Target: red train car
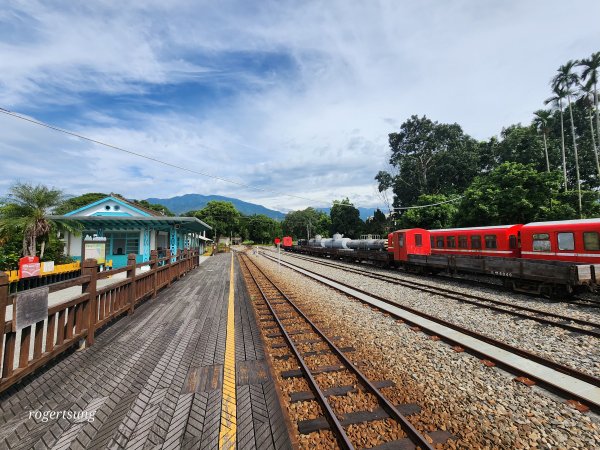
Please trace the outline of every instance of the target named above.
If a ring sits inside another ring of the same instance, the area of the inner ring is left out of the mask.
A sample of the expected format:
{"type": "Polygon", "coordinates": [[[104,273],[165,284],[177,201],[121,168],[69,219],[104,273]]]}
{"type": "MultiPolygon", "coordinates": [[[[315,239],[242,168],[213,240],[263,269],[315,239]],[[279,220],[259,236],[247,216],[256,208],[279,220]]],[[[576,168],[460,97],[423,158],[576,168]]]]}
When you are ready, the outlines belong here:
{"type": "Polygon", "coordinates": [[[521,228],[521,250],[523,259],[530,259],[573,262],[578,263],[600,263],[600,218],[588,219],[530,223],[521,228]]]}
{"type": "Polygon", "coordinates": [[[430,239],[431,253],[441,255],[484,256],[491,256],[509,258],[519,258],[521,254],[519,246],[519,232],[524,225],[515,225],[493,226],[449,229],[430,230],[430,239]]]}
{"type": "Polygon", "coordinates": [[[408,261],[410,255],[429,255],[431,251],[429,235],[430,235],[430,231],[420,228],[398,230],[393,232],[388,235],[388,253],[393,254],[393,261],[408,261]]]}

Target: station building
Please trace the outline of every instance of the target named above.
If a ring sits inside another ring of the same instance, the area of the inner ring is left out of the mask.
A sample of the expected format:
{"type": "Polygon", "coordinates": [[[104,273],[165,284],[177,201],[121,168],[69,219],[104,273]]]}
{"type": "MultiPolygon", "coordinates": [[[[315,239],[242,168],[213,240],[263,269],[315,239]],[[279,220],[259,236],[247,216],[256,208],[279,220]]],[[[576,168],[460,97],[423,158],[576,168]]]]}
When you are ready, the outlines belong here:
{"type": "Polygon", "coordinates": [[[212,228],[208,225],[195,217],[170,217],[115,196],[109,196],[95,202],[60,216],[48,216],[52,220],[61,223],[76,225],[82,231],[77,233],[66,232],[63,237],[65,244],[65,254],[79,261],[84,251],[84,242],[105,242],[105,255],[106,261],[112,260],[113,269],[127,265],[128,253],[136,254],[137,263],[149,261],[151,250],[158,250],[161,257],[168,248],[175,255],[178,250],[197,249],[203,254],[206,244],[211,240],[206,237],[206,231],[212,228]]]}

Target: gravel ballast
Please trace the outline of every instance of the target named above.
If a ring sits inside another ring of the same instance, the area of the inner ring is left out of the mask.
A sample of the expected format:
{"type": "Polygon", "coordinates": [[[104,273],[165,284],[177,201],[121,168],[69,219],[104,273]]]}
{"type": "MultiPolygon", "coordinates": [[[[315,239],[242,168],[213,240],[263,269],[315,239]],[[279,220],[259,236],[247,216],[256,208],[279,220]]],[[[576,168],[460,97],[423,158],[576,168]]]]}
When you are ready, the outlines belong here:
{"type": "MultiPolygon", "coordinates": [[[[263,269],[286,286],[286,291],[305,307],[311,319],[320,321],[329,332],[340,337],[339,346],[352,346],[357,350],[347,355],[373,380],[390,379],[396,383],[396,387],[383,389],[384,393],[394,396],[396,402],[416,403],[423,409],[420,413],[409,417],[414,426],[421,431],[447,430],[457,438],[444,444],[442,448],[600,448],[600,431],[597,417],[591,414],[583,414],[541,389],[528,387],[513,381],[513,376],[498,369],[487,367],[477,359],[465,353],[457,353],[444,343],[433,340],[388,317],[307,278],[260,256],[251,256],[263,269]]],[[[561,348],[561,358],[567,359],[570,353],[561,348]]],[[[329,268],[319,267],[318,271],[326,276],[329,268]]],[[[351,274],[345,273],[342,280],[349,283],[351,274]]],[[[498,323],[500,315],[494,315],[492,319],[498,323]]],[[[415,297],[415,291],[403,295],[415,297]]],[[[430,307],[425,299],[416,299],[430,307]]],[[[469,312],[461,312],[458,316],[465,317],[469,312]]],[[[517,321],[519,326],[528,321],[517,321]]],[[[525,325],[533,329],[539,326],[525,325]]]]}

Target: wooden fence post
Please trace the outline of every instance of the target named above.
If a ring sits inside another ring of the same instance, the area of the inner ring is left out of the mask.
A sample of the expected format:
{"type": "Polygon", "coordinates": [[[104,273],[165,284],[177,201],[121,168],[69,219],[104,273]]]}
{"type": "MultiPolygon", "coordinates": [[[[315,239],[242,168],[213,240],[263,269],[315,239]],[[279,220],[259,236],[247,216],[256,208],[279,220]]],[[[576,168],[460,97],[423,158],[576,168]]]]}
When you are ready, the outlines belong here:
{"type": "Polygon", "coordinates": [[[6,310],[8,302],[9,284],[8,277],[4,271],[0,271],[0,361],[4,354],[4,338],[6,315],[6,310]]]}
{"type": "Polygon", "coordinates": [[[157,277],[158,261],[157,263],[158,257],[158,251],[156,250],[152,250],[150,256],[150,268],[153,273],[152,277],[153,281],[153,291],[152,298],[155,298],[157,294],[157,281],[158,281],[157,277]]]}
{"type": "Polygon", "coordinates": [[[183,251],[180,249],[178,249],[177,252],[177,263],[178,261],[177,268],[177,279],[178,281],[181,277],[182,269],[183,263],[182,265],[183,259],[183,251]]]}
{"type": "Polygon", "coordinates": [[[82,284],[82,293],[89,294],[89,299],[86,306],[84,308],[84,317],[86,317],[87,327],[87,335],[85,345],[89,346],[93,345],[95,338],[95,333],[97,309],[97,301],[96,297],[97,287],[97,263],[95,259],[86,259],[82,265],[82,276],[90,275],[90,281],[82,284]]]}
{"type": "Polygon", "coordinates": [[[166,249],[166,254],[165,256],[167,257],[166,264],[170,266],[166,270],[168,281],[167,287],[171,285],[172,276],[171,259],[172,257],[170,249],[166,249]]]}
{"type": "Polygon", "coordinates": [[[136,285],[135,281],[136,273],[136,255],[132,253],[128,254],[127,266],[128,268],[127,273],[127,277],[129,280],[129,306],[128,315],[134,314],[134,309],[136,298],[136,285]]]}

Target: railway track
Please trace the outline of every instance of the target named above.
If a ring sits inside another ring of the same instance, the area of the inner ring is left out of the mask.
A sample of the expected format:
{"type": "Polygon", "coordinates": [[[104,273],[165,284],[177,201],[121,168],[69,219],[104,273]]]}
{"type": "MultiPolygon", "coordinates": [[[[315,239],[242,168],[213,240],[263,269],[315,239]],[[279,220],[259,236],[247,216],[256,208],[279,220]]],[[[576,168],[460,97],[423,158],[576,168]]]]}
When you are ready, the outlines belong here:
{"type": "Polygon", "coordinates": [[[339,448],[346,449],[374,447],[365,441],[360,431],[363,425],[380,431],[377,441],[378,448],[383,449],[433,449],[429,442],[434,442],[430,436],[428,441],[409,421],[401,411],[407,407],[410,413],[410,405],[394,405],[379,389],[394,385],[386,381],[370,381],[343,353],[353,350],[340,348],[303,312],[293,300],[283,293],[279,287],[246,255],[240,253],[240,261],[252,283],[259,290],[261,299],[254,300],[259,322],[267,327],[266,337],[275,341],[270,348],[288,347],[290,354],[277,356],[281,359],[293,359],[291,366],[301,367],[281,372],[282,378],[303,377],[308,384],[309,391],[293,392],[290,397],[290,401],[317,401],[322,416],[298,422],[298,430],[302,435],[327,429],[332,433],[339,448]],[[320,374],[343,373],[342,385],[325,386],[320,374]],[[372,407],[364,409],[365,398],[372,407]],[[355,401],[357,395],[363,401],[355,401]],[[381,421],[387,421],[384,427],[381,421]]]}
{"type": "Polygon", "coordinates": [[[294,254],[286,254],[291,257],[334,268],[385,282],[418,290],[472,305],[530,320],[546,325],[555,326],[573,332],[600,338],[600,323],[544,311],[524,306],[471,294],[440,287],[433,286],[412,280],[401,280],[395,277],[364,270],[357,269],[330,262],[294,254]],[[588,328],[579,327],[572,324],[578,324],[588,328]]]}
{"type": "MultiPolygon", "coordinates": [[[[486,365],[495,365],[517,376],[516,380],[528,385],[538,384],[548,390],[557,394],[568,401],[581,411],[591,409],[596,413],[600,412],[600,379],[591,375],[561,364],[525,350],[510,345],[487,336],[409,307],[398,304],[390,300],[346,284],[288,262],[281,261],[281,265],[309,277],[367,305],[411,325],[415,331],[419,330],[431,336],[436,340],[440,339],[450,344],[458,352],[465,351],[480,359],[486,365]]],[[[275,257],[262,253],[269,259],[276,262],[275,257]]]]}

